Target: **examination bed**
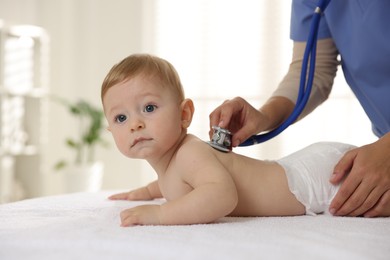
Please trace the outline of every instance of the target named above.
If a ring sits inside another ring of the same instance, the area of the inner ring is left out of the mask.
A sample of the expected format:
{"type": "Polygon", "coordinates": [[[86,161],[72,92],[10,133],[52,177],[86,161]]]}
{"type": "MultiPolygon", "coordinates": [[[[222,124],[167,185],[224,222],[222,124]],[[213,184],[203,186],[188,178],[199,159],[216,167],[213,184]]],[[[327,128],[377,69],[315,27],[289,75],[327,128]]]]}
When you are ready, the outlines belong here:
{"type": "Polygon", "coordinates": [[[38,198],[0,205],[0,260],[15,259],[129,259],[337,259],[383,259],[390,260],[390,218],[376,218],[372,219],[341,217],[333,217],[328,215],[289,217],[250,217],[246,218],[226,217],[213,224],[180,226],[139,226],[124,228],[120,226],[119,213],[124,209],[144,203],[163,203],[161,200],[146,202],[110,201],[107,196],[116,192],[105,191],[96,193],[78,193],[38,198]]]}

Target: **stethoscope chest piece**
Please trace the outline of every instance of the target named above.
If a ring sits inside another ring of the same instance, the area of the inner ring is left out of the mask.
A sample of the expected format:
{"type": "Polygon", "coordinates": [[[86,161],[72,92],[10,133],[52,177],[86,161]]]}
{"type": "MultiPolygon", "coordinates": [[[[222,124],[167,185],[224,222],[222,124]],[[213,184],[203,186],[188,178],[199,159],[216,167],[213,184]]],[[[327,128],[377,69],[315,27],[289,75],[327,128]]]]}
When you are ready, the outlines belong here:
{"type": "Polygon", "coordinates": [[[217,126],[213,126],[213,131],[214,129],[213,135],[211,141],[208,142],[212,147],[220,151],[227,152],[231,151],[232,149],[232,136],[231,132],[226,129],[217,126]]]}

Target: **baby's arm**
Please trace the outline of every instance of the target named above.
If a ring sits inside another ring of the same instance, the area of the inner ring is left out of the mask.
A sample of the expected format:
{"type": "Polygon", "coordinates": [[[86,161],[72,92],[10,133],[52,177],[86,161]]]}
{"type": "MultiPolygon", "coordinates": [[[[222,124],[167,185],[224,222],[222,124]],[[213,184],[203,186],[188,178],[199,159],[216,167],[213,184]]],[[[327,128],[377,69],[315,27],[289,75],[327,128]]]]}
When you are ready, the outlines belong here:
{"type": "Polygon", "coordinates": [[[128,192],[127,192],[116,194],[113,195],[109,197],[109,199],[114,200],[152,200],[158,198],[162,198],[162,195],[159,188],[157,180],[145,186],[128,192]]]}
{"type": "MultiPolygon", "coordinates": [[[[140,225],[179,225],[188,224],[209,223],[229,214],[234,210],[238,202],[238,197],[235,184],[231,176],[224,167],[209,149],[205,149],[203,145],[200,146],[196,145],[186,149],[181,148],[175,160],[175,177],[180,178],[183,186],[187,185],[191,188],[188,192],[161,205],[144,205],[125,210],[121,214],[122,226],[140,225]]],[[[172,186],[163,188],[171,194],[177,193],[176,186],[172,186]]]]}
{"type": "Polygon", "coordinates": [[[184,196],[161,205],[161,214],[160,223],[165,225],[184,224],[199,224],[210,223],[231,213],[236,207],[238,200],[236,187],[230,183],[224,182],[212,182],[202,184],[184,196]]]}

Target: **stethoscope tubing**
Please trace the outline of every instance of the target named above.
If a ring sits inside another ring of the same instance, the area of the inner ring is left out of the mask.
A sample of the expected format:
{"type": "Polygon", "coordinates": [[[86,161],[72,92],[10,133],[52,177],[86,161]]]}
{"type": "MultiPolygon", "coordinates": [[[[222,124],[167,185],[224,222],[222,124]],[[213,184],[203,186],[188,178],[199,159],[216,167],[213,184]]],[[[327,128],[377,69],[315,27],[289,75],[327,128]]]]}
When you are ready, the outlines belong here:
{"type": "Polygon", "coordinates": [[[315,74],[316,53],[317,45],[318,32],[320,20],[323,12],[331,0],[320,0],[317,6],[313,15],[308,38],[306,45],[302,63],[302,66],[300,78],[300,83],[298,95],[297,99],[296,104],[293,111],[287,119],[279,126],[273,130],[269,132],[263,134],[255,135],[251,137],[238,146],[248,146],[256,144],[262,143],[271,139],[278,135],[296,121],[304,109],[309,99],[315,74]],[[308,69],[308,65],[310,61],[309,71],[308,69]]]}

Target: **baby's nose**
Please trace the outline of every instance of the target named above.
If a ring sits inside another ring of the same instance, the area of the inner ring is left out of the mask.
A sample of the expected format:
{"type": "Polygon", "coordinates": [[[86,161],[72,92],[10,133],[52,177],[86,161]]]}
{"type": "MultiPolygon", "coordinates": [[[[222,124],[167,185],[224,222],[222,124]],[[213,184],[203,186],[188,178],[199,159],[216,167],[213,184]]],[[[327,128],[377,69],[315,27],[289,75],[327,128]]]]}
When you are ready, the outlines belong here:
{"type": "Polygon", "coordinates": [[[145,126],[145,124],[143,123],[144,122],[138,119],[134,120],[133,121],[131,124],[130,131],[132,132],[137,131],[144,128],[145,126]]]}

